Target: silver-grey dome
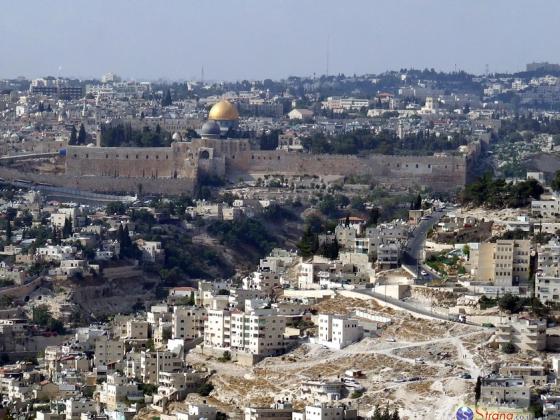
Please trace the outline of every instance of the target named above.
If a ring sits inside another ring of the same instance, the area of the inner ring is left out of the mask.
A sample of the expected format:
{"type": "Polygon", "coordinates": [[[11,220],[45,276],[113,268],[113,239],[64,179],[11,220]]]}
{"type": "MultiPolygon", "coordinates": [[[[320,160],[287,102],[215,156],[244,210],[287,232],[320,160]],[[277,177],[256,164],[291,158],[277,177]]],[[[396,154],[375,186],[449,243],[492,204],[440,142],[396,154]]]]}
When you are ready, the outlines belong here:
{"type": "Polygon", "coordinates": [[[205,122],[202,127],[200,131],[200,134],[202,137],[215,138],[219,137],[221,135],[221,131],[220,126],[216,121],[210,120],[206,122],[205,122]]]}

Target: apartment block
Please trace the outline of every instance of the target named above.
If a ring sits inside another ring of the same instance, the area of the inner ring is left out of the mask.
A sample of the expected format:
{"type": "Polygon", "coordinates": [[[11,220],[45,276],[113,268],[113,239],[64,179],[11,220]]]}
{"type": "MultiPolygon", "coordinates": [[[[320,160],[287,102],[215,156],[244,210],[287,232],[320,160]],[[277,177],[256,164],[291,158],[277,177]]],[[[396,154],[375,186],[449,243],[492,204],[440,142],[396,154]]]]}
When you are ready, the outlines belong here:
{"type": "Polygon", "coordinates": [[[264,407],[260,408],[250,407],[245,408],[244,413],[245,420],[292,420],[293,407],[290,403],[282,402],[277,402],[268,407],[264,407]]]}
{"type": "Polygon", "coordinates": [[[338,315],[325,314],[321,314],[318,321],[319,325],[318,330],[318,338],[317,343],[330,347],[340,349],[360,340],[363,336],[363,327],[359,325],[358,320],[338,315]]]}
{"type": "Polygon", "coordinates": [[[139,376],[143,383],[158,384],[161,371],[162,372],[178,372],[183,366],[183,362],[178,356],[171,352],[167,351],[143,351],[140,356],[140,369],[139,376]]]}
{"type": "Polygon", "coordinates": [[[498,324],[496,332],[497,342],[502,348],[508,343],[513,344],[518,351],[531,351],[536,352],[545,351],[547,339],[546,334],[547,328],[546,321],[519,318],[515,317],[508,317],[498,324]]]}
{"type": "Polygon", "coordinates": [[[106,382],[98,386],[99,396],[99,402],[106,405],[109,410],[116,410],[119,404],[128,401],[142,401],[144,397],[143,392],[139,390],[137,383],[128,381],[127,378],[114,374],[109,376],[108,374],[106,382]]]}
{"type": "Polygon", "coordinates": [[[535,295],[543,304],[552,303],[560,303],[560,243],[556,238],[547,243],[538,247],[538,264],[535,279],[535,295]]]}
{"type": "Polygon", "coordinates": [[[556,196],[552,196],[546,199],[536,200],[531,201],[531,215],[536,218],[543,219],[556,219],[560,214],[560,199],[556,196]]]}
{"type": "Polygon", "coordinates": [[[135,320],[129,320],[126,324],[126,338],[133,340],[145,340],[149,338],[149,324],[147,321],[135,320]]]}
{"type": "Polygon", "coordinates": [[[504,377],[512,377],[519,378],[523,379],[525,384],[532,387],[535,386],[544,386],[547,382],[547,373],[546,369],[542,366],[511,365],[512,366],[504,366],[499,369],[499,374],[504,377]]]}
{"type": "Polygon", "coordinates": [[[264,270],[255,271],[249,276],[243,279],[243,289],[248,290],[257,290],[266,294],[271,294],[273,290],[279,288],[280,284],[279,275],[269,270],[264,269],[264,270]]]}
{"type": "Polygon", "coordinates": [[[513,408],[528,408],[530,404],[530,389],[521,378],[513,378],[493,376],[482,378],[481,385],[480,403],[490,406],[507,406],[513,408]]]}
{"type": "Polygon", "coordinates": [[[277,311],[273,309],[255,309],[248,312],[231,312],[231,348],[235,350],[243,351],[260,356],[268,356],[280,354],[285,351],[284,334],[286,323],[286,319],[277,315],[277,311]]]}
{"type": "Polygon", "coordinates": [[[530,273],[530,240],[499,240],[495,243],[473,243],[469,244],[470,250],[469,260],[466,265],[474,277],[479,281],[494,283],[495,286],[504,287],[516,286],[528,282],[530,273]]]}
{"type": "Polygon", "coordinates": [[[237,310],[209,310],[204,332],[204,345],[216,349],[233,350],[263,357],[273,355],[280,354],[285,351],[284,334],[287,319],[279,315],[276,309],[248,308],[245,312],[237,310]]]}
{"type": "Polygon", "coordinates": [[[173,308],[172,321],[172,339],[178,339],[191,340],[203,336],[204,330],[204,325],[207,315],[206,309],[201,307],[183,306],[176,306],[173,308]]]}
{"type": "Polygon", "coordinates": [[[177,420],[199,420],[203,419],[210,420],[216,420],[217,411],[216,408],[205,404],[196,404],[190,403],[186,412],[181,411],[177,411],[176,414],[177,420]]]}
{"type": "Polygon", "coordinates": [[[125,352],[125,347],[124,342],[117,340],[113,340],[106,336],[100,336],[95,341],[95,350],[94,361],[96,366],[106,366],[123,360],[125,352]]]}
{"type": "Polygon", "coordinates": [[[303,413],[294,412],[292,416],[292,420],[354,420],[358,418],[357,409],[343,404],[339,405],[330,406],[326,404],[320,404],[318,405],[306,406],[303,413]]]}

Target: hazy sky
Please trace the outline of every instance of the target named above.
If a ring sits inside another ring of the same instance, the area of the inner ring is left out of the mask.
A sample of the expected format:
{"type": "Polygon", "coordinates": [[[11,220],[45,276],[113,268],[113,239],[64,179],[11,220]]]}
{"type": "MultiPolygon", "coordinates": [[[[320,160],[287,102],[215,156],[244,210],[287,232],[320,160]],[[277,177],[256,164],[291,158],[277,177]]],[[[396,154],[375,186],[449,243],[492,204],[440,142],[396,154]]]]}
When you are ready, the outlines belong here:
{"type": "Polygon", "coordinates": [[[130,79],[198,79],[203,65],[206,79],[236,80],[325,73],[327,44],[330,38],[330,73],[375,73],[390,69],[432,67],[443,70],[463,69],[482,74],[487,63],[491,71],[522,70],[527,62],[536,61],[560,62],[560,0],[196,0],[0,0],[0,77],[59,75],[79,77],[99,77],[110,70],[130,79]]]}

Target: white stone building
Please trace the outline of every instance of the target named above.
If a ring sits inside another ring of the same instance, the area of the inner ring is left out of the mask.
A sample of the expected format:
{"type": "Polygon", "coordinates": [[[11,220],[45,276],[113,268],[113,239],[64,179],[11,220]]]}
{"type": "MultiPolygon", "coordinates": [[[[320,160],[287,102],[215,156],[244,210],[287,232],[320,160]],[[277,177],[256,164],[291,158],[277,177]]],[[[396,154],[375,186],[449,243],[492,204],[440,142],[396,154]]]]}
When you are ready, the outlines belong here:
{"type": "Polygon", "coordinates": [[[323,345],[337,349],[341,349],[349,345],[362,339],[363,335],[363,328],[356,319],[346,317],[338,315],[324,314],[320,314],[318,321],[318,332],[317,343],[323,345]]]}

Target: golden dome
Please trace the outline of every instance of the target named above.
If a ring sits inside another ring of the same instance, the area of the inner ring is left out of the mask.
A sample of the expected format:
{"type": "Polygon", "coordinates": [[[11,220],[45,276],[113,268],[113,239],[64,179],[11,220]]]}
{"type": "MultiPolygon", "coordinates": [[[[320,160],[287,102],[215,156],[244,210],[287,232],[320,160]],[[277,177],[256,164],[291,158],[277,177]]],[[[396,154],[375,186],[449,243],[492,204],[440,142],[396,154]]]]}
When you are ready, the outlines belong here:
{"type": "Polygon", "coordinates": [[[209,120],[222,121],[233,121],[239,119],[239,114],[236,107],[230,102],[226,100],[222,100],[217,103],[213,105],[209,113],[208,118],[209,120]]]}

